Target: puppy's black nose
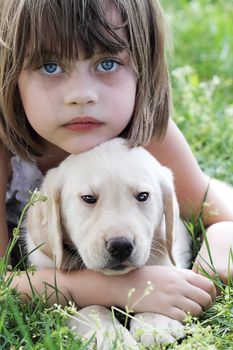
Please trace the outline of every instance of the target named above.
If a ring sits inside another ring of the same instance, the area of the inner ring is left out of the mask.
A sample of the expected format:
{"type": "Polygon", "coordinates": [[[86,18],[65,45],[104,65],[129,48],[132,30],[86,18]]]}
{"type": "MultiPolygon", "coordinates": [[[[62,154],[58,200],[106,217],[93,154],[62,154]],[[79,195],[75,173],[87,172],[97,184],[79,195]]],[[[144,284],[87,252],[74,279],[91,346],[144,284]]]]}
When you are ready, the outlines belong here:
{"type": "Polygon", "coordinates": [[[107,249],[110,255],[118,261],[122,263],[123,262],[130,256],[134,248],[133,242],[124,237],[119,237],[112,239],[107,242],[107,249]]]}

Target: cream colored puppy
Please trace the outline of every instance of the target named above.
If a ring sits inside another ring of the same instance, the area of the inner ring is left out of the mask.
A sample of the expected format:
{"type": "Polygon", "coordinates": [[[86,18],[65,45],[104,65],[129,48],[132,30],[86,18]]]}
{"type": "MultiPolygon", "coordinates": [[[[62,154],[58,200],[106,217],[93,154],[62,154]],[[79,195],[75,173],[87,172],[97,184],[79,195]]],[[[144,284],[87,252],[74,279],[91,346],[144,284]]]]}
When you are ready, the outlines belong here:
{"type": "MultiPolygon", "coordinates": [[[[29,209],[27,219],[27,232],[26,237],[28,252],[33,251],[36,247],[40,247],[28,256],[31,262],[38,268],[53,267],[60,269],[67,269],[86,268],[96,270],[109,274],[123,274],[137,267],[145,265],[171,265],[175,263],[178,267],[189,267],[191,254],[189,237],[179,219],[179,211],[174,189],[172,175],[168,168],[161,166],[156,159],[141,147],[129,148],[125,145],[123,140],[118,138],[104,143],[89,151],[78,155],[71,155],[56,168],[49,171],[40,189],[40,193],[46,194],[49,200],[37,204],[29,209]],[[156,242],[161,247],[157,250],[152,249],[156,242]]],[[[182,327],[181,323],[164,316],[147,313],[142,315],[145,323],[149,323],[156,329],[168,329],[172,330],[165,337],[163,330],[154,338],[152,327],[140,325],[136,320],[132,320],[131,327],[132,333],[136,331],[137,326],[144,329],[146,336],[141,338],[141,342],[168,341],[180,336],[182,327]]],[[[106,328],[111,326],[111,318],[106,316],[106,308],[96,306],[92,308],[98,313],[106,328]]],[[[85,335],[91,330],[76,323],[77,331],[85,335]]],[[[85,315],[91,312],[89,307],[80,311],[85,315]]],[[[130,344],[135,345],[132,337],[126,334],[130,344]]],[[[125,328],[124,335],[128,332],[125,328]]]]}

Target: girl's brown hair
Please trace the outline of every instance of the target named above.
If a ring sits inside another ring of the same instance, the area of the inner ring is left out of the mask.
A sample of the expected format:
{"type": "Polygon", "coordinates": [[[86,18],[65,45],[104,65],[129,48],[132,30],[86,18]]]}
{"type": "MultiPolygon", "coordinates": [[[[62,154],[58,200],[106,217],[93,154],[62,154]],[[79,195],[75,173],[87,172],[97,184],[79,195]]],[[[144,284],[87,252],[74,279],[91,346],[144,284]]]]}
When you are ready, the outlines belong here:
{"type": "Polygon", "coordinates": [[[135,108],[132,119],[123,134],[131,146],[147,144],[153,134],[160,138],[164,133],[168,123],[170,104],[170,89],[165,54],[165,27],[161,9],[157,0],[0,0],[0,137],[7,147],[24,158],[31,159],[39,157],[43,152],[43,140],[31,127],[24,112],[17,84],[19,76],[26,62],[27,68],[34,68],[45,63],[52,53],[59,59],[74,60],[78,58],[80,48],[87,58],[92,56],[97,47],[110,52],[115,53],[121,50],[127,50],[131,56],[137,75],[137,87],[135,108]],[[118,28],[109,22],[106,16],[106,9],[109,4],[115,6],[122,16],[122,27],[125,33],[125,39],[117,34],[118,28]]]}

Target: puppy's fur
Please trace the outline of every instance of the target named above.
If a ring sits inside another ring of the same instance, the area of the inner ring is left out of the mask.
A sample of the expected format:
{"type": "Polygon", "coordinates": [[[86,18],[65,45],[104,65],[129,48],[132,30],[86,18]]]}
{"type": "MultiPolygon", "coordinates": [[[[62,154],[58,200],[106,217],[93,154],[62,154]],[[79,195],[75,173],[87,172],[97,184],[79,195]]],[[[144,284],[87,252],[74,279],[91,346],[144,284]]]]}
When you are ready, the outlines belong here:
{"type": "MultiPolygon", "coordinates": [[[[121,274],[144,265],[164,265],[168,266],[174,264],[179,267],[188,267],[191,260],[190,239],[179,219],[179,211],[173,184],[172,174],[168,168],[162,166],[146,151],[140,147],[130,149],[125,145],[123,140],[118,138],[104,143],[89,151],[78,155],[71,155],[56,168],[49,171],[39,191],[48,197],[48,201],[38,203],[29,209],[27,217],[27,228],[26,239],[28,252],[35,251],[29,255],[30,260],[37,268],[54,267],[61,269],[70,269],[87,268],[110,274],[121,274]],[[40,249],[34,250],[38,245],[40,249]]],[[[134,334],[136,327],[143,328],[148,336],[140,339],[144,343],[151,343],[155,340],[171,340],[180,334],[181,324],[164,316],[149,313],[144,315],[144,322],[148,322],[159,328],[173,328],[167,337],[161,336],[154,339],[151,329],[141,325],[131,324],[131,329],[134,334]]],[[[101,317],[106,314],[105,308],[95,307],[101,318],[106,321],[108,317],[101,317]]],[[[84,330],[76,324],[78,331],[85,335],[89,330],[84,330]]],[[[110,325],[111,320],[107,320],[104,326],[110,325]]],[[[134,344],[133,338],[127,336],[130,340],[134,344]]]]}

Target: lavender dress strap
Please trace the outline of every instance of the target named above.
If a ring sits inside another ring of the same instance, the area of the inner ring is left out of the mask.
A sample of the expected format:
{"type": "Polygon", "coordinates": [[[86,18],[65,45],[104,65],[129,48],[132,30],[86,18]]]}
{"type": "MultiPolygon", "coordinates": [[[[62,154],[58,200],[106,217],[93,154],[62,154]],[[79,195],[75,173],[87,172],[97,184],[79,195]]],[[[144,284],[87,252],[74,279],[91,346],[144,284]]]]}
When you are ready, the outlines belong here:
{"type": "Polygon", "coordinates": [[[19,156],[15,155],[11,158],[12,173],[12,177],[11,181],[8,185],[6,196],[7,217],[7,221],[15,225],[17,224],[18,220],[23,208],[30,196],[29,190],[34,191],[34,189],[39,187],[43,179],[43,175],[35,163],[31,163],[26,161],[22,159],[19,156]]]}

